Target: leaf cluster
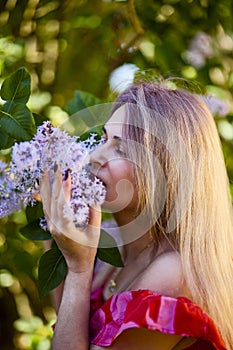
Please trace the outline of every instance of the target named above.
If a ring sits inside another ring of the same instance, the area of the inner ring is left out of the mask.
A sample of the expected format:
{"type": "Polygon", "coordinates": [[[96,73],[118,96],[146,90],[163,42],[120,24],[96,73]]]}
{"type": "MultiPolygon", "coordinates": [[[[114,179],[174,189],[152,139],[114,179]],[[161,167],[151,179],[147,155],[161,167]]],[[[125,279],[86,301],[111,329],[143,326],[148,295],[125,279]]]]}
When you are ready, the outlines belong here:
{"type": "Polygon", "coordinates": [[[0,94],[2,100],[7,101],[1,106],[0,113],[0,148],[5,149],[11,147],[15,141],[26,141],[31,139],[34,134],[36,130],[34,118],[32,113],[27,106],[28,101],[30,96],[30,87],[31,79],[29,74],[27,70],[23,67],[22,67],[5,79],[1,87],[0,94]]]}

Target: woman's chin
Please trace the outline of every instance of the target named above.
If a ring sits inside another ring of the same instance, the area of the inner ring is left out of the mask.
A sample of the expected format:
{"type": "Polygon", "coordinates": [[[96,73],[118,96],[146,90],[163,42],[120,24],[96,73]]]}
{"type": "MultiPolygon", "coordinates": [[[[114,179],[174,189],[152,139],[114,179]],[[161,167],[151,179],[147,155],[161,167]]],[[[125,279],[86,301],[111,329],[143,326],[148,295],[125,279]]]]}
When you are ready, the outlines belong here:
{"type": "Polygon", "coordinates": [[[126,209],[127,205],[124,204],[126,203],[122,203],[117,200],[108,200],[106,197],[106,199],[102,205],[101,206],[102,209],[108,211],[106,212],[111,212],[112,214],[124,211],[126,209]]]}

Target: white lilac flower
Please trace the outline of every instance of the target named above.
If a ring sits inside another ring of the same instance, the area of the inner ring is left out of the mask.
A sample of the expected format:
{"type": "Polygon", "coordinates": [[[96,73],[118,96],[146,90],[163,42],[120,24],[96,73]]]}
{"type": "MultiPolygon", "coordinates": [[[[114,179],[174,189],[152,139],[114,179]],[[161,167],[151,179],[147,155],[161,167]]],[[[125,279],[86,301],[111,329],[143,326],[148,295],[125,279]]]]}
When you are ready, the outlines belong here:
{"type": "MultiPolygon", "coordinates": [[[[39,180],[45,171],[49,171],[51,178],[55,170],[58,166],[64,177],[68,170],[71,175],[71,198],[64,209],[64,215],[71,218],[77,227],[85,226],[88,222],[89,218],[89,206],[103,203],[106,193],[104,185],[97,178],[93,178],[88,170],[89,154],[97,144],[94,133],[86,141],[79,141],[78,137],[73,137],[58,128],[54,128],[48,121],[37,129],[37,133],[31,141],[18,143],[13,146],[12,151],[12,159],[8,170],[3,175],[1,169],[5,170],[6,166],[0,161],[0,190],[1,206],[0,217],[8,215],[12,212],[19,209],[21,204],[25,205],[29,204],[33,205],[35,202],[34,196],[39,193],[39,180]]],[[[41,219],[40,226],[46,230],[47,226],[46,219],[41,219]]]]}

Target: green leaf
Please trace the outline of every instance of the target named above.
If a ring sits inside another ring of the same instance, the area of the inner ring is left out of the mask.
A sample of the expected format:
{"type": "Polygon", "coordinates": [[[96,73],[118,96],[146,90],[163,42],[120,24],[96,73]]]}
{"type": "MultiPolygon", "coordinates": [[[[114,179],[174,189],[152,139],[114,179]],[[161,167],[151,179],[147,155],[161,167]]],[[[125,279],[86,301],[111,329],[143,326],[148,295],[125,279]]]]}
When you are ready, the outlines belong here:
{"type": "Polygon", "coordinates": [[[42,255],[39,261],[38,280],[38,288],[39,296],[42,298],[48,293],[55,288],[62,282],[66,275],[67,271],[67,266],[64,258],[60,250],[56,248],[52,248],[46,252],[42,255]]]}
{"type": "Polygon", "coordinates": [[[97,256],[99,259],[104,261],[114,266],[120,267],[124,267],[124,264],[122,260],[120,252],[117,246],[116,242],[111,235],[109,235],[106,231],[102,230],[101,229],[101,234],[100,239],[99,246],[97,250],[97,256]]]}
{"type": "Polygon", "coordinates": [[[27,70],[23,67],[20,68],[5,79],[2,85],[0,93],[3,100],[8,101],[22,103],[26,104],[28,102],[30,95],[30,89],[31,79],[29,74],[27,70]]]}
{"type": "Polygon", "coordinates": [[[42,125],[44,121],[47,121],[48,119],[48,118],[40,114],[36,113],[33,112],[33,116],[34,118],[35,124],[37,127],[42,125]]]}
{"type": "Polygon", "coordinates": [[[28,239],[35,240],[50,240],[52,237],[49,231],[46,231],[42,229],[39,225],[40,219],[35,219],[37,220],[32,221],[28,224],[20,229],[20,233],[25,237],[28,239]]]}
{"type": "Polygon", "coordinates": [[[36,204],[32,206],[30,205],[27,206],[25,211],[26,215],[26,216],[28,223],[32,222],[36,219],[38,219],[44,216],[43,207],[41,202],[36,202],[36,204]]]}
{"type": "Polygon", "coordinates": [[[120,267],[124,267],[124,263],[123,262],[119,251],[117,247],[113,248],[98,248],[97,251],[97,257],[101,260],[106,262],[114,266],[120,267]]]}
{"type": "Polygon", "coordinates": [[[0,129],[0,149],[5,149],[9,148],[15,143],[15,139],[12,138],[0,129]]]}
{"type": "Polygon", "coordinates": [[[84,91],[76,90],[74,96],[73,100],[69,101],[66,106],[66,111],[67,111],[69,115],[71,115],[86,108],[96,105],[101,103],[101,100],[89,93],[84,91]]]}
{"type": "Polygon", "coordinates": [[[4,104],[4,109],[0,113],[1,118],[0,121],[0,126],[4,132],[8,134],[9,136],[14,138],[20,141],[30,140],[36,131],[33,115],[27,107],[28,106],[18,103],[12,103],[8,102],[4,104]]]}
{"type": "Polygon", "coordinates": [[[46,231],[41,228],[39,224],[40,220],[40,218],[44,217],[43,207],[41,202],[35,202],[37,203],[33,206],[29,205],[27,206],[25,211],[28,224],[20,229],[20,233],[25,237],[28,239],[35,240],[50,240],[52,237],[49,231],[46,231]]]}
{"type": "Polygon", "coordinates": [[[84,134],[80,135],[80,139],[81,141],[85,140],[90,137],[91,134],[96,134],[97,136],[96,135],[96,140],[100,140],[103,132],[103,125],[99,125],[97,126],[96,126],[83,133],[84,134]]]}
{"type": "Polygon", "coordinates": [[[93,127],[96,123],[96,116],[91,112],[91,108],[87,108],[90,107],[95,106],[101,103],[101,100],[97,98],[91,94],[83,91],[76,90],[75,92],[74,99],[68,102],[66,109],[66,110],[70,116],[71,115],[82,111],[82,113],[80,113],[80,118],[84,121],[87,126],[93,127]]]}

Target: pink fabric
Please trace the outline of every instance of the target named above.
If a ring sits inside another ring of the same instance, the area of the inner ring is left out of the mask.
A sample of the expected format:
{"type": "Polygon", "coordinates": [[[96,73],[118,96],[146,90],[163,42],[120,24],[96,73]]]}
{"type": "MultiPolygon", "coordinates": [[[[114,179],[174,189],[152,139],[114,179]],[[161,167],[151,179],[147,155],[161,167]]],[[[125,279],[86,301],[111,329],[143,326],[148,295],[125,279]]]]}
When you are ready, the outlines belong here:
{"type": "Polygon", "coordinates": [[[91,299],[91,318],[90,322],[91,332],[91,343],[101,346],[110,346],[112,343],[124,330],[132,328],[145,328],[158,331],[169,334],[173,334],[190,337],[198,338],[198,341],[186,350],[226,350],[222,340],[213,322],[202,310],[202,309],[188,299],[183,297],[173,298],[159,295],[152,291],[148,290],[127,291],[113,296],[105,302],[102,300],[102,289],[100,288],[93,293],[91,299]]]}

